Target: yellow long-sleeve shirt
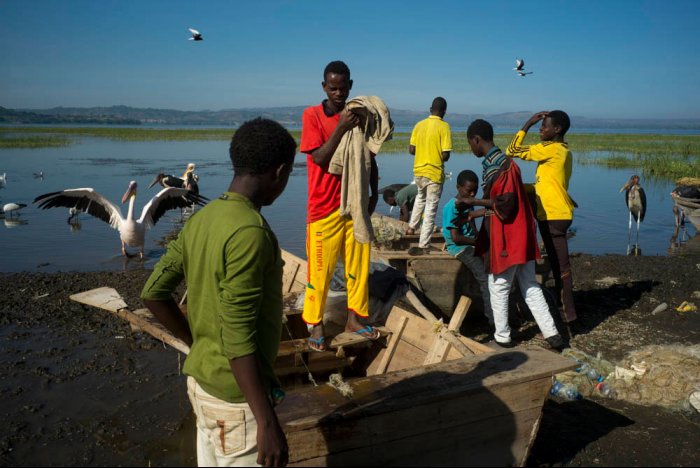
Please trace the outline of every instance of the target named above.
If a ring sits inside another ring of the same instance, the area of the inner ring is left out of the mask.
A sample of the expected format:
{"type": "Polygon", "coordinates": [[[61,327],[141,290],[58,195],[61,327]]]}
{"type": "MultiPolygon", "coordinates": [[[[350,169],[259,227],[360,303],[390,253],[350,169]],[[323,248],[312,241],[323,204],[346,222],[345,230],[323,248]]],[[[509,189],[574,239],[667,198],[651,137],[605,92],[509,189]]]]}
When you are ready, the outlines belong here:
{"type": "Polygon", "coordinates": [[[516,157],[528,161],[534,161],[538,163],[536,171],[535,190],[537,197],[537,220],[569,220],[573,219],[574,202],[567,192],[572,170],[572,156],[567,144],[563,142],[548,141],[532,145],[522,145],[526,132],[520,130],[516,135],[508,147],[506,153],[510,157],[516,157]]]}

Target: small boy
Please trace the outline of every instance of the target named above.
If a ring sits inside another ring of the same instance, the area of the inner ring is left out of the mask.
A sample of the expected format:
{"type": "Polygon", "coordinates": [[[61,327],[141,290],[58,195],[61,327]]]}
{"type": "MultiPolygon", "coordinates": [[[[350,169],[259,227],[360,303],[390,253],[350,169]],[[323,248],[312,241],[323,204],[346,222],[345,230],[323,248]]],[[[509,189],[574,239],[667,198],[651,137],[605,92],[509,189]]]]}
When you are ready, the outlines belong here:
{"type": "Polygon", "coordinates": [[[532,116],[515,136],[506,152],[508,156],[537,162],[536,176],[534,187],[537,203],[537,218],[541,236],[549,259],[555,281],[558,299],[563,305],[562,319],[566,322],[570,332],[574,330],[577,317],[573,296],[573,282],[566,234],[573,221],[573,211],[576,205],[567,192],[572,171],[572,156],[564,137],[570,126],[570,120],[567,114],[560,110],[538,112],[532,116]],[[534,145],[522,145],[529,128],[542,120],[539,132],[541,143],[534,145]]]}
{"type": "Polygon", "coordinates": [[[513,346],[508,319],[508,300],[513,281],[517,279],[522,294],[545,339],[553,349],[561,350],[566,345],[557,330],[540,286],[536,280],[535,271],[535,260],[540,256],[537,243],[534,219],[522,181],[519,168],[511,159],[507,158],[493,142],[493,130],[492,125],[481,118],[471,123],[467,131],[467,137],[471,150],[476,157],[483,158],[484,199],[469,198],[463,201],[475,206],[482,206],[493,212],[484,221],[476,242],[475,255],[487,256],[487,268],[489,272],[489,289],[495,325],[494,341],[501,346],[508,348],[513,346]]]}
{"type": "Polygon", "coordinates": [[[400,210],[399,219],[407,223],[410,219],[411,214],[418,191],[417,185],[413,183],[406,185],[399,190],[395,190],[392,188],[385,189],[382,194],[384,201],[389,205],[393,207],[399,206],[400,210]]]}
{"type": "Polygon", "coordinates": [[[227,191],[192,216],[155,267],[142,292],[145,304],[160,322],[192,348],[182,368],[187,376],[188,394],[196,416],[198,466],[285,466],[288,458],[287,442],[272,405],[284,396],[273,368],[279,347],[282,323],[282,258],[276,237],[260,212],[261,208],[272,204],[285,189],[293,166],[296,144],[289,132],[276,122],[259,118],[245,123],[235,133],[230,144],[230,155],[235,173],[227,191]],[[171,295],[184,278],[188,286],[188,315],[183,315],[171,295]]]}
{"type": "Polygon", "coordinates": [[[463,200],[474,198],[478,189],[478,177],[472,170],[464,170],[457,176],[457,196],[448,201],[443,208],[442,223],[446,250],[462,262],[472,273],[479,284],[484,305],[484,312],[492,329],[494,325],[493,313],[491,309],[490,296],[488,285],[488,278],[484,270],[484,264],[482,258],[474,255],[474,246],[476,242],[476,230],[473,220],[473,207],[463,202],[463,200]]]}
{"type": "Polygon", "coordinates": [[[414,163],[414,176],[418,191],[414,209],[412,213],[407,234],[415,234],[422,217],[419,245],[408,250],[410,255],[420,255],[426,253],[430,250],[430,239],[434,231],[436,216],[445,178],[444,169],[444,163],[449,159],[452,148],[450,125],[443,120],[446,112],[447,104],[445,98],[437,97],[433,100],[430,110],[430,116],[416,124],[411,135],[409,147],[409,153],[415,156],[414,163]]]}

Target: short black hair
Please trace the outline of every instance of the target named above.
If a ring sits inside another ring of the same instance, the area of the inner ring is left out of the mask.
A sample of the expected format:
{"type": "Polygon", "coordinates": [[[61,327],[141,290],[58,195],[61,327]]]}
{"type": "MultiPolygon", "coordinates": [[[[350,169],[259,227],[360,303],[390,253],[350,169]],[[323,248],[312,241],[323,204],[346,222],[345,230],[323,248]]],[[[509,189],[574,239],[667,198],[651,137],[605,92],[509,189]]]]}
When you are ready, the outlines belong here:
{"type": "Polygon", "coordinates": [[[563,111],[559,110],[553,110],[548,113],[547,117],[549,117],[552,123],[561,127],[562,130],[560,135],[564,136],[570,127],[570,119],[567,113],[563,111]]]}
{"type": "Polygon", "coordinates": [[[332,61],[325,67],[323,75],[323,80],[325,81],[328,74],[331,73],[345,76],[350,80],[350,70],[348,66],[342,61],[332,61]]]}
{"type": "Polygon", "coordinates": [[[436,97],[433,101],[431,107],[432,111],[439,112],[445,112],[447,107],[447,103],[445,99],[442,97],[436,97]]]}
{"type": "Polygon", "coordinates": [[[467,182],[473,182],[478,185],[478,177],[474,171],[468,170],[464,170],[459,173],[457,180],[457,185],[461,187],[467,182]]]}
{"type": "Polygon", "coordinates": [[[382,194],[383,198],[384,201],[388,203],[388,198],[395,197],[395,191],[392,189],[385,189],[382,194]]]}
{"type": "Polygon", "coordinates": [[[488,142],[493,142],[494,133],[492,125],[488,121],[481,119],[475,119],[469,126],[467,130],[467,138],[470,139],[476,136],[480,137],[484,140],[488,142]]]}
{"type": "Polygon", "coordinates": [[[293,164],[297,144],[288,131],[280,124],[272,120],[258,117],[243,124],[233,135],[229,150],[229,154],[236,174],[263,174],[282,164],[293,164]]]}

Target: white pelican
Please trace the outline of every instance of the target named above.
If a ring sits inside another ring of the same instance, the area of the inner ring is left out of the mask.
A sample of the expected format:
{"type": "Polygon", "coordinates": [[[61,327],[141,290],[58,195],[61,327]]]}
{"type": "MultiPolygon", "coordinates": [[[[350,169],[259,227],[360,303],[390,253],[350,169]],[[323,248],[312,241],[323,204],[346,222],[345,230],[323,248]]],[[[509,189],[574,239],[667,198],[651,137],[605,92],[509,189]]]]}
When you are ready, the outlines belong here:
{"type": "Polygon", "coordinates": [[[638,243],[640,223],[644,220],[647,205],[645,191],[639,184],[640,179],[638,175],[632,175],[628,181],[620,190],[620,192],[625,191],[625,199],[629,212],[628,241],[628,256],[630,252],[630,246],[632,223],[633,218],[637,225],[637,234],[634,252],[638,254],[639,250],[638,243]]]}
{"type": "Polygon", "coordinates": [[[1,175],[0,173],[0,184],[4,185],[5,184],[6,184],[7,177],[6,179],[6,173],[2,173],[1,175]]]}
{"type": "Polygon", "coordinates": [[[184,208],[195,204],[204,205],[206,199],[185,189],[171,188],[163,189],[146,204],[138,221],[134,217],[134,206],[137,188],[137,182],[131,181],[128,188],[121,200],[122,204],[129,200],[128,214],[124,218],[119,207],[91,188],[70,189],[41,195],[34,200],[43,209],[58,207],[76,208],[100,219],[119,231],[122,244],[122,254],[128,256],[126,246],[140,248],[140,258],[144,257],[145,234],[147,228],[153,227],[166,211],[177,208],[184,208]]]}
{"type": "Polygon", "coordinates": [[[192,37],[188,40],[199,41],[203,40],[202,36],[200,32],[192,28],[188,28],[192,35],[192,37]]]}
{"type": "Polygon", "coordinates": [[[18,211],[27,206],[26,204],[18,203],[8,203],[3,206],[2,210],[5,215],[10,215],[8,216],[12,217],[13,213],[17,213],[17,215],[21,214],[18,211]]]}

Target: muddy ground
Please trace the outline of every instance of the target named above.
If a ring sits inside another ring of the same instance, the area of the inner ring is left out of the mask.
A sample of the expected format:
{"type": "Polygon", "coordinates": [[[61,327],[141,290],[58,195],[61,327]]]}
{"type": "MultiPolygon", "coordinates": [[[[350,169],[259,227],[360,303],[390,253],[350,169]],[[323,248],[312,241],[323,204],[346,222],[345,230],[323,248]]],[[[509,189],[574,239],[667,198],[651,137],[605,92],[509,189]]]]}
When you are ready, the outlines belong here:
{"type": "MultiPolygon", "coordinates": [[[[149,271],[0,275],[0,466],[92,465],[194,465],[194,423],[186,396],[179,354],[146,335],[131,332],[126,323],[108,313],[69,301],[67,295],[104,285],[116,288],[131,306],[140,307],[138,295],[149,271]]],[[[627,352],[648,344],[700,344],[700,312],[678,313],[672,310],[686,299],[700,305],[700,257],[695,255],[664,257],[580,256],[573,258],[576,301],[585,331],[571,342],[577,348],[612,361],[620,360],[627,352]],[[671,307],[656,315],[650,314],[663,301],[671,307]]],[[[658,407],[646,407],[613,400],[592,398],[573,402],[549,399],[545,405],[542,423],[528,462],[532,466],[700,466],[700,415],[674,412],[658,407]]],[[[521,341],[539,341],[531,326],[524,326],[519,335],[521,341]]]]}

